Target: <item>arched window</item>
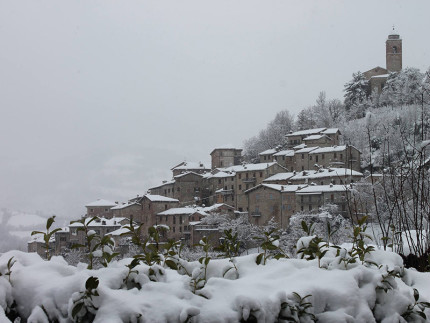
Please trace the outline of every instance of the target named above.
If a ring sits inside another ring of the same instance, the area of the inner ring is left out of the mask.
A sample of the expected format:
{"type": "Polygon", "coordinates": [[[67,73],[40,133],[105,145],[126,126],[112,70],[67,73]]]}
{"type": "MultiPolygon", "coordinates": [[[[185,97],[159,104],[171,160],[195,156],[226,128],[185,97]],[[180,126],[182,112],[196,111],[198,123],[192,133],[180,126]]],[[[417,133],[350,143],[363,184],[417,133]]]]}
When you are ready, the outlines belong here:
{"type": "Polygon", "coordinates": [[[393,48],[393,53],[397,53],[397,46],[393,46],[393,47],[392,50],[393,48]]]}

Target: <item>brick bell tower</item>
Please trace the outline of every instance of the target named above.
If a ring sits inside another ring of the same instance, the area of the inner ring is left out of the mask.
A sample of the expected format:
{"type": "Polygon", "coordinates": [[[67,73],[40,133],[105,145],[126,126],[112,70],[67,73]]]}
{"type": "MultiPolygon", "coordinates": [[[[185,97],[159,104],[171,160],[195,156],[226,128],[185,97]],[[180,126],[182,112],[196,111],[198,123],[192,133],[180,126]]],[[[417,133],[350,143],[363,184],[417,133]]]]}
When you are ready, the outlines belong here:
{"type": "Polygon", "coordinates": [[[393,25],[393,30],[389,35],[386,41],[386,69],[390,72],[399,72],[402,68],[402,40],[399,35],[395,30],[393,25]]]}

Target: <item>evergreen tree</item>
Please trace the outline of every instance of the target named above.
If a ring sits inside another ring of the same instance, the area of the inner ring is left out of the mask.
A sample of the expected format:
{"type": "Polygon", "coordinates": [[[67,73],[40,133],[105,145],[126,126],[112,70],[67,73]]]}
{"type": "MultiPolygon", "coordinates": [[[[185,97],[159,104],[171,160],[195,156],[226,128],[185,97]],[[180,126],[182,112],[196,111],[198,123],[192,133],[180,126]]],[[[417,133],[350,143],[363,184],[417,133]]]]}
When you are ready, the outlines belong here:
{"type": "Polygon", "coordinates": [[[359,118],[363,117],[368,107],[368,100],[367,100],[370,91],[369,82],[361,72],[356,72],[358,73],[353,73],[353,79],[345,84],[344,92],[345,92],[344,98],[345,98],[344,102],[346,111],[349,115],[350,120],[351,119],[359,118]]]}

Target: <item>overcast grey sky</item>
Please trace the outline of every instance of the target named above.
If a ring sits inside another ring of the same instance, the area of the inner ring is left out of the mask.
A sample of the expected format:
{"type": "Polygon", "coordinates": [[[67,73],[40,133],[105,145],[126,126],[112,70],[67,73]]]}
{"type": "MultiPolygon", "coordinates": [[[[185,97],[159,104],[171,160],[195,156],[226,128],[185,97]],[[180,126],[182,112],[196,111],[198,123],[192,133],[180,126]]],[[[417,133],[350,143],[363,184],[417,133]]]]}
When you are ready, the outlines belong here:
{"type": "Polygon", "coordinates": [[[254,135],[272,119],[277,111],[288,109],[294,114],[313,103],[320,91],[325,90],[328,98],[342,98],[342,88],[356,70],[364,71],[378,65],[385,68],[385,39],[394,23],[403,38],[403,67],[411,66],[426,70],[430,64],[429,20],[430,1],[250,1],[83,1],[26,1],[0,0],[0,207],[33,212],[37,210],[74,217],[84,212],[83,204],[99,198],[123,201],[170,177],[169,168],[185,159],[191,161],[208,161],[210,151],[216,146],[230,144],[240,147],[244,139],[254,135]]]}

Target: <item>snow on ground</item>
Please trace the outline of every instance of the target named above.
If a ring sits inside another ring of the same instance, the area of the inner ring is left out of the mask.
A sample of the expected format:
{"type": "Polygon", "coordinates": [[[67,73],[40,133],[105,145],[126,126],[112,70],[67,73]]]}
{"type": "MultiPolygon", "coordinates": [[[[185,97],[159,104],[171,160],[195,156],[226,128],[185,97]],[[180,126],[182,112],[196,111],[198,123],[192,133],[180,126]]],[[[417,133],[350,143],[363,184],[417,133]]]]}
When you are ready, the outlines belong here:
{"type": "MultiPolygon", "coordinates": [[[[420,290],[420,301],[430,300],[430,274],[402,268],[402,260],[397,254],[378,250],[371,253],[369,259],[378,264],[365,266],[359,262],[345,267],[332,249],[328,252],[321,263],[326,269],[318,267],[318,260],[290,259],[269,259],[266,265],[256,265],[256,254],[234,258],[237,271],[233,268],[223,278],[223,273],[232,265],[228,259],[210,260],[207,270],[207,283],[202,289],[194,293],[191,284],[192,278],[186,274],[156,265],[151,267],[154,272],[150,275],[150,268],[143,264],[138,265],[127,281],[128,270],[126,266],[133,259],[125,259],[111,263],[109,267],[95,270],[86,270],[86,265],[70,266],[60,257],[55,257],[50,261],[45,261],[35,254],[11,251],[0,256],[0,272],[5,274],[7,261],[12,257],[17,261],[12,267],[9,283],[5,275],[0,277],[0,320],[5,323],[4,314],[15,300],[20,316],[31,322],[47,322],[44,312],[48,313],[51,321],[56,319],[60,322],[70,322],[74,302],[85,289],[85,283],[90,276],[98,277],[100,282],[97,288],[98,296],[93,296],[93,303],[97,309],[94,322],[187,322],[237,322],[253,318],[260,322],[276,322],[280,316],[295,315],[290,309],[300,307],[300,301],[294,293],[304,296],[312,295],[305,299],[313,305],[308,309],[309,315],[302,315],[300,322],[310,322],[311,313],[321,322],[408,322],[401,317],[409,307],[414,305],[413,288],[420,290]]],[[[182,264],[193,278],[199,273],[200,263],[183,261],[182,264]]],[[[416,314],[407,321],[422,322],[416,314]]],[[[307,244],[310,238],[300,240],[299,244],[307,244]]]]}

